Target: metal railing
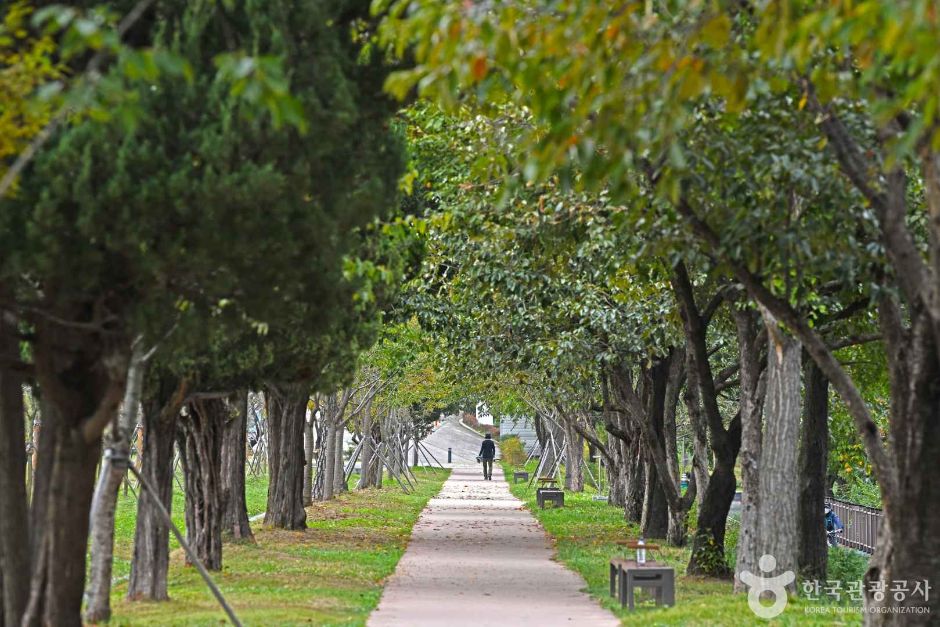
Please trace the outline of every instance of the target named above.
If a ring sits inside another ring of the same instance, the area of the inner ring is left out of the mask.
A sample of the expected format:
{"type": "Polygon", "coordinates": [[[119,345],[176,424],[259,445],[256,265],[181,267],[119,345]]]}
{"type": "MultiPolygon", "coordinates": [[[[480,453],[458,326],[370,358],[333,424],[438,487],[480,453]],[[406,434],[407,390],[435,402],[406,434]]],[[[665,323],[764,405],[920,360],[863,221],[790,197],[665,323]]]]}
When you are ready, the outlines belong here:
{"type": "Polygon", "coordinates": [[[833,510],[841,520],[844,526],[844,532],[835,536],[840,545],[870,554],[874,552],[883,518],[882,510],[835,499],[829,499],[833,510]]]}

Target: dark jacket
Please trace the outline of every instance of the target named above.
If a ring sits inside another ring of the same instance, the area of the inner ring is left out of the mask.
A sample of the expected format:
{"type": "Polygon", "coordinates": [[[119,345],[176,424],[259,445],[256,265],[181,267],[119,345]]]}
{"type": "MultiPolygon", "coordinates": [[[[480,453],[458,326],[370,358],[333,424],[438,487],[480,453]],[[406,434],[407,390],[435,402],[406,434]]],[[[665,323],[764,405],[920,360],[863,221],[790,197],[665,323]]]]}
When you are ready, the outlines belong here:
{"type": "Polygon", "coordinates": [[[491,439],[484,439],[481,445],[479,456],[484,459],[495,459],[496,449],[495,442],[491,439]]]}

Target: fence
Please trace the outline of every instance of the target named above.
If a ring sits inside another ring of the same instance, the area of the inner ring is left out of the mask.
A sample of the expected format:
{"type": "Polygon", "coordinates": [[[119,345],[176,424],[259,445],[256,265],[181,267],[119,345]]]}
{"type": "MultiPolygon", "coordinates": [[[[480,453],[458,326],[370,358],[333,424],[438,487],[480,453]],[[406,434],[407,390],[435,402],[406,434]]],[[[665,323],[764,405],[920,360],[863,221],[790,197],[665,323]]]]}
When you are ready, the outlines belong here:
{"type": "Polygon", "coordinates": [[[840,545],[855,549],[871,554],[877,544],[877,539],[883,518],[883,513],[880,509],[868,507],[831,498],[832,509],[841,520],[844,526],[844,532],[836,536],[840,545]]]}

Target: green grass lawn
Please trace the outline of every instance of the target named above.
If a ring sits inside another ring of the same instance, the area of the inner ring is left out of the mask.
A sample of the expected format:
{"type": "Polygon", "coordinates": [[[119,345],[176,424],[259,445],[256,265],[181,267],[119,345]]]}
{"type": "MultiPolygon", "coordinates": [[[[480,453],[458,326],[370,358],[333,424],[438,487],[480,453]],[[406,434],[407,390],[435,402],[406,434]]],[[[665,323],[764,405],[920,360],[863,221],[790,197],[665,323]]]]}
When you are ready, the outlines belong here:
{"type": "MultiPolygon", "coordinates": [[[[387,482],[382,490],[351,491],[328,503],[317,503],[308,508],[308,530],[299,533],[264,528],[259,521],[252,524],[256,542],[225,544],[223,551],[223,571],[212,575],[244,625],[362,625],[379,600],[385,579],[392,573],[405,548],[418,515],[446,478],[445,473],[419,469],[417,490],[406,496],[394,482],[387,482]]],[[[226,622],[223,613],[194,568],[185,566],[183,554],[174,541],[169,574],[170,601],[162,603],[126,602],[126,580],[117,584],[112,592],[113,625],[218,625],[226,622]]],[[[115,560],[115,576],[128,572],[134,523],[134,509],[121,498],[115,554],[121,558],[115,560]]],[[[266,478],[250,478],[247,494],[249,516],[264,510],[266,495],[266,478]]],[[[173,516],[182,527],[182,495],[174,495],[173,516]]]]}
{"type": "MultiPolygon", "coordinates": [[[[133,552],[133,540],[136,522],[137,497],[131,488],[126,491],[123,484],[119,494],[115,522],[115,536],[114,557],[112,577],[120,581],[129,576],[131,559],[133,552]]],[[[265,511],[268,479],[266,475],[254,476],[250,474],[246,477],[246,503],[249,517],[265,511]]],[[[180,530],[185,532],[184,513],[184,493],[180,487],[184,481],[180,473],[174,483],[173,500],[171,514],[174,522],[180,530]]],[[[171,551],[178,549],[179,545],[175,537],[171,533],[170,538],[171,551]]]]}
{"type": "Polygon", "coordinates": [[[526,483],[512,484],[512,467],[503,465],[513,494],[524,501],[554,540],[558,559],[585,579],[588,592],[619,617],[624,625],[641,625],[648,627],[662,625],[745,625],[753,624],[788,625],[856,625],[861,624],[861,615],[856,613],[836,613],[845,605],[835,606],[818,601],[792,599],[783,614],[771,621],[758,620],[748,608],[746,596],[732,594],[732,582],[684,575],[689,558],[689,548],[664,547],[653,556],[676,569],[676,606],[672,608],[655,608],[651,599],[636,611],[621,610],[618,602],[609,596],[609,561],[611,557],[624,556],[629,551],[615,544],[617,540],[635,539],[640,536],[637,526],[625,522],[622,509],[610,506],[605,502],[592,500],[591,490],[581,494],[566,493],[564,508],[539,510],[535,502],[535,486],[527,490],[526,483]],[[823,604],[829,614],[807,614],[823,604]]]}

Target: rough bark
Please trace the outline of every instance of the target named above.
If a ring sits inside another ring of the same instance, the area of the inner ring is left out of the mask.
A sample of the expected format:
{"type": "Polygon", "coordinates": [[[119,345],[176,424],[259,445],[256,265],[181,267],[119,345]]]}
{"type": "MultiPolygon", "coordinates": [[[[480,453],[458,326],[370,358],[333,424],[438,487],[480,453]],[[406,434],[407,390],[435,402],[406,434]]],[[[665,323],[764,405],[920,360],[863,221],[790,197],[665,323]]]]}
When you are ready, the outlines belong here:
{"type": "MultiPolygon", "coordinates": [[[[188,388],[185,381],[178,381],[165,375],[154,377],[144,396],[143,405],[143,448],[141,458],[141,473],[159,493],[159,501],[169,513],[172,508],[173,478],[174,474],[173,454],[179,411],[188,388]]],[[[131,600],[159,601],[168,599],[167,580],[169,557],[169,529],[158,512],[152,495],[144,489],[138,497],[133,556],[127,597],[131,600]]]]}
{"type": "Polygon", "coordinates": [[[625,463],[626,479],[624,505],[624,513],[626,521],[641,524],[645,496],[646,476],[646,463],[642,451],[640,439],[638,433],[625,448],[625,463]]]}
{"type": "Polygon", "coordinates": [[[94,494],[91,515],[90,579],[86,592],[86,603],[85,620],[91,624],[109,620],[111,613],[110,603],[114,539],[114,528],[120,485],[126,478],[131,453],[130,440],[134,433],[146,366],[145,348],[139,338],[134,347],[129,367],[125,395],[119,415],[107,437],[107,446],[101,462],[97,486],[94,494]]]}
{"type": "Polygon", "coordinates": [[[303,493],[302,498],[304,506],[309,506],[312,502],[312,498],[314,482],[315,454],[316,445],[315,436],[315,412],[308,412],[304,424],[304,472],[303,493]]]}
{"type": "Polygon", "coordinates": [[[565,479],[565,489],[574,492],[582,492],[584,488],[583,459],[583,438],[577,431],[573,425],[574,417],[563,419],[567,444],[566,456],[565,479]]]}
{"type": "Polygon", "coordinates": [[[349,491],[345,479],[344,450],[343,444],[344,440],[345,426],[341,422],[334,431],[333,456],[334,469],[333,474],[334,481],[333,488],[334,495],[349,491]]]}
{"type": "Polygon", "coordinates": [[[828,462],[828,381],[822,372],[808,356],[804,354],[803,365],[803,376],[805,392],[801,439],[798,464],[799,490],[799,569],[801,576],[807,579],[824,580],[826,576],[828,557],[828,549],[824,527],[824,509],[826,492],[826,474],[828,462]]]}
{"type": "MultiPolygon", "coordinates": [[[[2,368],[0,372],[0,573],[8,573],[0,582],[0,624],[18,625],[26,606],[29,593],[29,579],[22,574],[30,572],[28,509],[26,486],[25,420],[23,401],[23,377],[12,368],[2,368]]],[[[0,313],[0,361],[8,363],[19,359],[18,343],[14,335],[12,325],[4,321],[0,313]]]]}
{"type": "Polygon", "coordinates": [[[303,437],[307,403],[309,398],[309,392],[305,386],[289,386],[282,390],[268,389],[266,396],[268,407],[269,482],[267,504],[264,523],[282,529],[300,530],[306,528],[306,514],[303,503],[304,447],[303,437]]]}
{"type": "Polygon", "coordinates": [[[228,411],[222,434],[221,467],[222,529],[226,537],[230,536],[233,540],[254,540],[248,517],[245,491],[246,487],[247,423],[248,390],[234,394],[226,400],[228,411]]]}
{"type": "Polygon", "coordinates": [[[687,408],[693,441],[692,473],[698,486],[696,499],[698,506],[702,504],[709,479],[709,453],[706,424],[701,414],[700,405],[688,391],[682,396],[687,408]]]}
{"type": "Polygon", "coordinates": [[[642,406],[637,405],[635,419],[640,426],[645,445],[644,457],[647,461],[643,511],[641,522],[642,533],[645,537],[658,538],[666,538],[669,524],[669,502],[666,495],[666,484],[678,492],[678,484],[669,484],[668,465],[664,448],[664,418],[670,359],[656,361],[653,367],[644,373],[642,406]]]}
{"type": "Polygon", "coordinates": [[[890,585],[894,580],[934,581],[940,570],[940,476],[937,472],[937,461],[940,457],[940,366],[937,356],[937,341],[924,312],[911,312],[911,330],[904,332],[898,309],[887,302],[880,306],[881,324],[886,340],[892,396],[889,432],[889,443],[897,469],[896,488],[881,488],[885,519],[879,534],[879,543],[865,576],[867,595],[866,606],[876,611],[866,616],[867,623],[878,625],[914,625],[935,624],[940,608],[932,589],[928,600],[909,594],[898,603],[890,594],[880,601],[871,596],[870,587],[877,581],[890,585]],[[892,606],[918,607],[917,613],[907,614],[880,613],[880,609],[892,606]]]}
{"type": "Polygon", "coordinates": [[[760,503],[758,511],[759,522],[759,555],[770,554],[776,558],[776,570],[763,576],[776,576],[784,571],[798,571],[798,485],[793,480],[797,473],[797,465],[801,406],[800,381],[802,347],[798,341],[783,333],[772,316],[765,312],[764,316],[769,338],[767,398],[765,402],[765,412],[759,477],[760,503]]]}
{"type": "Polygon", "coordinates": [[[608,450],[610,454],[610,460],[607,467],[607,476],[609,485],[608,494],[608,504],[615,507],[624,508],[626,501],[626,463],[624,451],[625,447],[625,443],[614,437],[610,441],[608,445],[608,450]]]}
{"type": "Polygon", "coordinates": [[[222,509],[221,486],[221,451],[223,426],[229,412],[223,399],[212,398],[192,402],[187,407],[188,411],[180,420],[178,434],[178,445],[185,478],[185,516],[187,539],[197,556],[208,570],[222,570],[222,509]]]}
{"type": "MultiPolygon", "coordinates": [[[[72,328],[37,318],[34,355],[37,378],[43,393],[41,397],[43,424],[31,512],[31,563],[30,596],[21,624],[80,625],[80,613],[85,580],[85,563],[91,502],[103,428],[113,419],[123,396],[129,349],[123,353],[124,343],[115,338],[105,354],[98,339],[72,328]]],[[[63,315],[72,319],[81,319],[69,312],[63,315]]]]}
{"type": "Polygon", "coordinates": [[[332,423],[332,419],[328,418],[324,421],[320,451],[320,459],[318,463],[321,470],[319,483],[320,489],[319,500],[326,501],[333,498],[335,483],[334,479],[335,471],[334,452],[335,435],[336,425],[332,423]]]}
{"type": "Polygon", "coordinates": [[[373,420],[371,408],[371,399],[366,404],[363,411],[362,426],[363,447],[360,453],[361,466],[360,467],[360,479],[357,487],[360,489],[373,487],[373,473],[372,469],[374,449],[372,434],[373,428],[373,420]]]}
{"type": "Polygon", "coordinates": [[[662,484],[661,472],[654,463],[646,463],[646,483],[644,493],[643,509],[641,519],[641,532],[644,537],[651,538],[667,538],[669,522],[668,504],[662,484]]]}
{"type": "MultiPolygon", "coordinates": [[[[757,322],[755,312],[748,310],[734,311],[739,349],[739,359],[742,365],[741,395],[740,406],[742,421],[741,449],[739,458],[742,476],[742,506],[735,567],[735,573],[746,571],[758,574],[759,546],[759,517],[761,493],[759,488],[760,466],[762,446],[763,416],[757,405],[755,392],[759,383],[754,379],[755,363],[759,358],[756,350],[757,334],[757,322]]],[[[747,591],[744,584],[736,577],[735,592],[747,591]]]]}
{"type": "Polygon", "coordinates": [[[734,468],[741,441],[741,415],[740,411],[725,428],[719,407],[715,381],[710,363],[706,340],[709,317],[701,313],[696,304],[690,278],[684,265],[680,263],[676,266],[672,282],[682,319],[689,357],[688,378],[688,391],[691,405],[701,409],[701,416],[707,426],[710,447],[714,457],[714,465],[700,504],[690,560],[686,571],[690,574],[726,577],[731,574],[725,560],[725,537],[727,516],[734,497],[736,483],[734,468]]]}

